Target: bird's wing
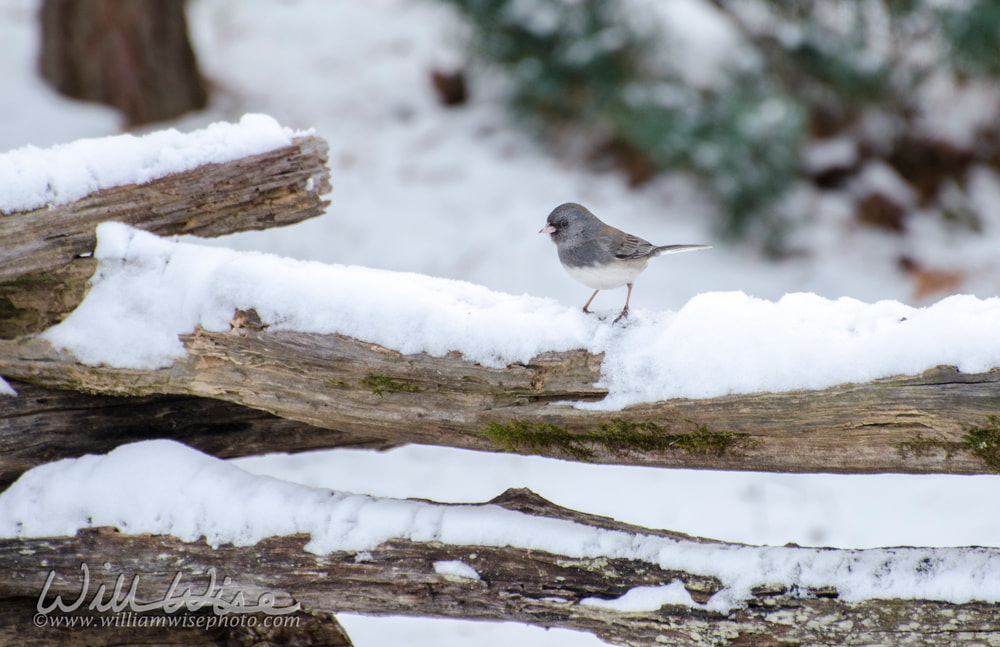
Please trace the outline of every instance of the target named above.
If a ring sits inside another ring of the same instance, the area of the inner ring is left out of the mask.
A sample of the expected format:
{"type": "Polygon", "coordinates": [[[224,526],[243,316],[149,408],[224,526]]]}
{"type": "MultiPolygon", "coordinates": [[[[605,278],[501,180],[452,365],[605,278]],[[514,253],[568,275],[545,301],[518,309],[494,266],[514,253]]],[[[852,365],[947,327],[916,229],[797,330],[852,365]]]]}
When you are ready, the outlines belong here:
{"type": "Polygon", "coordinates": [[[624,260],[635,258],[639,258],[648,256],[655,251],[656,247],[644,239],[628,234],[623,234],[623,236],[617,244],[610,250],[615,257],[624,260]]]}

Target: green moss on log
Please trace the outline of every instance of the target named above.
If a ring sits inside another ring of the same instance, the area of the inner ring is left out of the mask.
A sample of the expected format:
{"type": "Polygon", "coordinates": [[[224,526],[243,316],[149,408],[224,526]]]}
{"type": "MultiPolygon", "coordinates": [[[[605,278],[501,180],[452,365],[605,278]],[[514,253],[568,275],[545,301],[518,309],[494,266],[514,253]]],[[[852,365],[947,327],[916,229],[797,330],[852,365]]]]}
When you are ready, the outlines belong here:
{"type": "Polygon", "coordinates": [[[583,436],[569,433],[566,428],[546,423],[533,423],[516,420],[506,424],[490,423],[482,433],[505,451],[511,452],[520,451],[547,455],[559,453],[570,456],[577,460],[586,461],[593,460],[595,453],[588,446],[583,436]]]}
{"type": "Polygon", "coordinates": [[[593,460],[596,456],[596,448],[601,447],[612,454],[621,455],[630,452],[644,453],[682,450],[690,454],[713,453],[720,455],[729,450],[752,447],[755,443],[747,434],[723,430],[713,430],[704,425],[696,425],[694,430],[687,432],[671,432],[650,421],[636,422],[620,419],[614,419],[606,423],[602,423],[596,431],[571,433],[566,428],[546,423],[534,423],[518,420],[506,424],[490,423],[482,433],[504,450],[544,454],[560,453],[581,460],[593,460]]]}
{"type": "Polygon", "coordinates": [[[386,393],[402,392],[409,393],[415,393],[423,391],[420,387],[414,384],[400,379],[378,374],[369,374],[359,382],[370,389],[374,395],[382,396],[386,393]]]}
{"type": "Polygon", "coordinates": [[[897,443],[901,457],[913,456],[919,458],[933,451],[944,451],[946,459],[958,451],[966,451],[982,459],[988,468],[993,472],[1000,473],[1000,416],[994,415],[986,415],[986,425],[973,425],[967,428],[960,440],[952,441],[941,438],[926,438],[917,433],[913,439],[897,443]]]}
{"type": "Polygon", "coordinates": [[[963,437],[963,444],[971,452],[982,459],[989,468],[994,472],[1000,473],[1000,416],[992,415],[986,415],[987,423],[983,426],[971,426],[963,437]]]}

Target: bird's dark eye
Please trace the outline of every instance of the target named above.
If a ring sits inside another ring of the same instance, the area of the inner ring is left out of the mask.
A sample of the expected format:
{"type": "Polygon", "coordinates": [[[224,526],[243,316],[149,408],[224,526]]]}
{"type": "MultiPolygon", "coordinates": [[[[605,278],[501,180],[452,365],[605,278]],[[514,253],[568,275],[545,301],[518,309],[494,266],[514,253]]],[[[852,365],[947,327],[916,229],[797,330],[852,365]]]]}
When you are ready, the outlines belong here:
{"type": "Polygon", "coordinates": [[[557,226],[560,228],[564,228],[568,226],[568,220],[564,218],[558,221],[557,226]]]}

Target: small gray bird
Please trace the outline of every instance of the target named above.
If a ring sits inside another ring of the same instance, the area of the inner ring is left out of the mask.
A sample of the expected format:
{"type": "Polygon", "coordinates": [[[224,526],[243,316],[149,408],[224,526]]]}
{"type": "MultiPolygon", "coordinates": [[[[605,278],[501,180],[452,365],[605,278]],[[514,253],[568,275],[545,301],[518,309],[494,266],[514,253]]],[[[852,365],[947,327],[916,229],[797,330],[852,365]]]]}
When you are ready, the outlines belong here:
{"type": "Polygon", "coordinates": [[[538,233],[548,233],[556,245],[560,262],[571,277],[595,290],[583,308],[584,313],[589,313],[588,307],[600,290],[617,288],[626,285],[628,289],[625,306],[615,323],[628,315],[630,297],[634,281],[647,266],[650,259],[661,255],[710,248],[710,245],[676,245],[656,246],[642,239],[605,224],[587,209],[577,203],[565,203],[555,208],[548,216],[547,223],[538,233]]]}

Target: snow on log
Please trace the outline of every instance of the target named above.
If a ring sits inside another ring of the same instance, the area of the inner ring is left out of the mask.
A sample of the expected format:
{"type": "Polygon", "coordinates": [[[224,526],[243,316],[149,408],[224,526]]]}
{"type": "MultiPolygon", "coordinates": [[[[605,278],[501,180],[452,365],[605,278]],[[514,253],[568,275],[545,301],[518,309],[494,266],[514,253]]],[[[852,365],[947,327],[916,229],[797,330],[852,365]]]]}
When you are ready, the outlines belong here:
{"type": "MultiPolygon", "coordinates": [[[[334,446],[347,434],[363,442],[418,443],[548,455],[583,461],[671,467],[806,472],[996,473],[1000,468],[1000,364],[1000,299],[953,297],[924,308],[793,293],[774,303],[735,292],[699,294],[676,313],[635,313],[624,327],[547,299],[497,293],[477,285],[407,273],[308,262],[165,240],[117,222],[98,226],[97,272],[86,300],[61,323],[36,336],[0,342],[0,376],[40,386],[114,396],[185,396],[223,400],[337,434],[270,435],[224,455],[334,446]]],[[[4,439],[25,460],[35,451],[28,409],[0,408],[7,431],[4,439]]],[[[94,429],[46,448],[48,459],[90,451],[94,429]]],[[[10,476],[24,465],[3,469],[10,476]]]]}
{"type": "Polygon", "coordinates": [[[485,505],[450,504],[371,497],[302,486],[252,474],[169,441],[149,441],[119,448],[105,456],[91,456],[36,468],[0,497],[1,608],[46,610],[48,616],[67,615],[54,610],[56,595],[65,603],[82,601],[69,615],[86,612],[96,594],[129,610],[130,582],[137,588],[132,598],[158,611],[184,596],[207,607],[217,602],[237,614],[266,599],[270,612],[323,617],[340,612],[523,622],[590,632],[615,645],[676,645],[991,644],[1000,639],[1000,550],[984,548],[896,548],[852,550],[731,544],[639,527],[559,507],[526,490],[511,490],[485,505]]]}
{"type": "Polygon", "coordinates": [[[57,322],[80,303],[97,264],[93,258],[98,223],[114,220],[163,235],[190,234],[206,237],[292,224],[321,214],[328,203],[320,198],[330,191],[326,141],[307,133],[296,133],[261,115],[247,115],[237,124],[219,123],[189,134],[163,130],[141,137],[128,135],[81,141],[44,150],[27,147],[0,155],[0,337],[10,338],[38,331],[57,322]]]}
{"type": "MultiPolygon", "coordinates": [[[[385,444],[419,443],[548,455],[584,461],[690,468],[810,472],[994,473],[1000,471],[1000,341],[1000,300],[957,295],[921,309],[890,301],[872,303],[792,293],[773,303],[738,292],[703,293],[676,312],[634,312],[624,327],[547,299],[502,294],[465,282],[383,270],[316,263],[168,240],[117,222],[97,226],[96,270],[86,299],[64,321],[36,336],[0,342],[0,376],[40,386],[113,396],[185,396],[223,400],[303,424],[385,444]]],[[[31,456],[30,411],[0,408],[9,441],[23,460],[31,456]]],[[[275,435],[245,448],[247,453],[336,446],[344,437],[308,433],[308,442],[275,435]]],[[[94,450],[86,439],[96,429],[46,449],[48,459],[94,450]]],[[[8,478],[24,467],[22,463],[1,470],[8,478]]]]}

